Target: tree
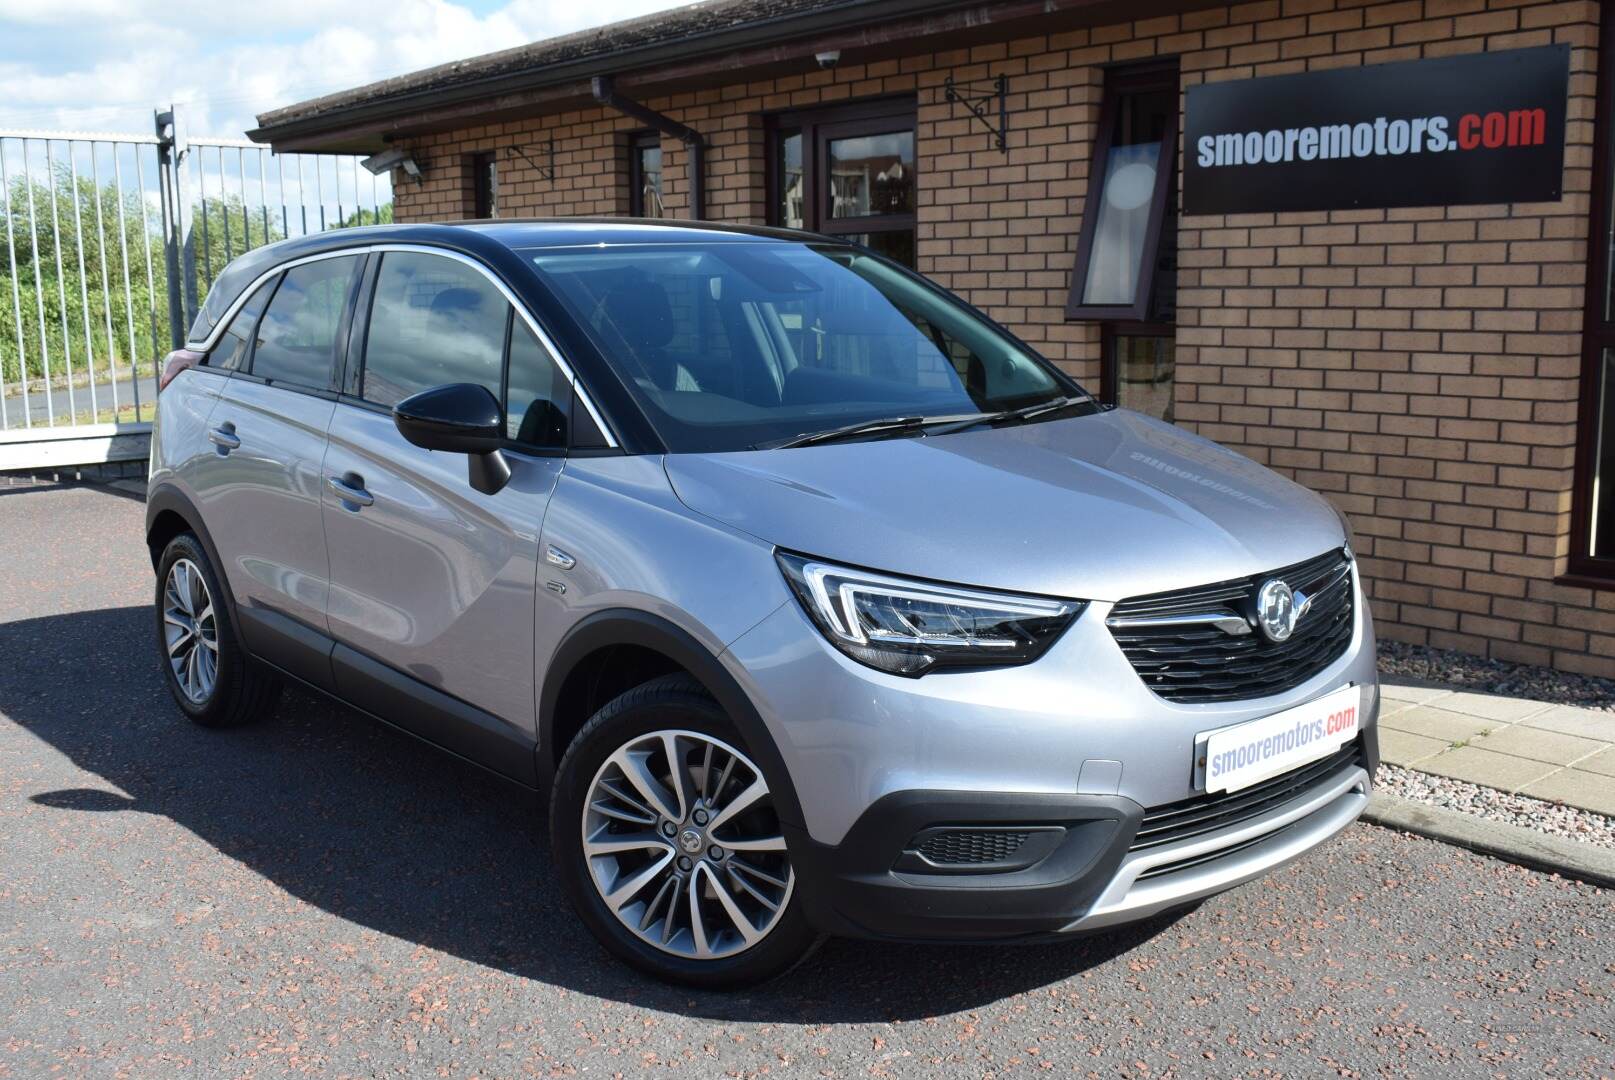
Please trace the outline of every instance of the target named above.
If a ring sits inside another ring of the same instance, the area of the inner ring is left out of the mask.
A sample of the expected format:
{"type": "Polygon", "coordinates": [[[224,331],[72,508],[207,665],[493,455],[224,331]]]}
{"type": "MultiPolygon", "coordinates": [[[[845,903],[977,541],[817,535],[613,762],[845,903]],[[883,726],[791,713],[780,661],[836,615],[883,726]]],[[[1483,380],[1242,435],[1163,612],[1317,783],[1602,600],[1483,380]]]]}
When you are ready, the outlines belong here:
{"type": "MultiPolygon", "coordinates": [[[[98,382],[112,370],[151,372],[170,346],[168,282],[160,208],[135,192],[121,195],[111,182],[98,187],[91,177],[73,177],[69,164],[59,161],[51,173],[14,176],[3,193],[0,244],[10,248],[0,253],[0,371],[7,392],[15,393],[24,374],[29,382],[95,373],[98,382]]],[[[286,238],[282,211],[246,203],[240,195],[211,195],[192,204],[190,233],[182,269],[194,268],[197,303],[202,302],[223,268],[245,251],[286,238]]],[[[347,214],[336,228],[392,222],[391,202],[374,209],[347,214]]]]}
{"type": "Polygon", "coordinates": [[[342,222],[340,227],[344,228],[382,224],[392,224],[394,220],[393,215],[393,205],[390,201],[380,205],[378,210],[362,209],[346,217],[342,222]]]}
{"type": "Polygon", "coordinates": [[[74,180],[67,165],[59,163],[53,175],[43,179],[27,175],[14,177],[5,191],[1,227],[10,246],[0,264],[0,369],[9,387],[26,371],[30,380],[128,364],[131,357],[151,357],[157,342],[166,340],[166,298],[161,241],[153,207],[144,206],[136,193],[120,197],[111,183],[98,188],[90,178],[74,180]],[[152,317],[154,299],[162,322],[159,327],[152,317]]]}

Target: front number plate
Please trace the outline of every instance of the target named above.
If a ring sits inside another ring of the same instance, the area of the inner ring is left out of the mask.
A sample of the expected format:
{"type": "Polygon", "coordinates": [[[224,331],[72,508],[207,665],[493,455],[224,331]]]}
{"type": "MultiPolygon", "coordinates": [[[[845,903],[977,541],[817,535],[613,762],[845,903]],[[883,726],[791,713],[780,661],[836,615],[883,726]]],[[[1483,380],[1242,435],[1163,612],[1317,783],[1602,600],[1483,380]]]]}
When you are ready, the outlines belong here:
{"type": "Polygon", "coordinates": [[[1360,723],[1361,690],[1353,684],[1297,707],[1211,733],[1205,743],[1205,789],[1208,793],[1239,790],[1328,755],[1357,736],[1360,723]]]}

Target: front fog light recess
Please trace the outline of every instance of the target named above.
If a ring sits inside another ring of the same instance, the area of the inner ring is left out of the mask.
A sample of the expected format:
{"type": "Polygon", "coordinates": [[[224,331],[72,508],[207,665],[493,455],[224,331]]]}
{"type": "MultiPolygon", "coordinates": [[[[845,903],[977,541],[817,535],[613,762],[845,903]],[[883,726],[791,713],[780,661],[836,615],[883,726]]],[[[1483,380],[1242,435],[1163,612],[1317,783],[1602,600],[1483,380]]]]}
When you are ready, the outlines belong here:
{"type": "Polygon", "coordinates": [[[832,644],[854,660],[888,673],[916,677],[941,666],[970,667],[1025,664],[1039,657],[1082,610],[1084,602],[988,592],[922,582],[838,566],[803,556],[779,552],[780,567],[809,616],[832,644]]]}

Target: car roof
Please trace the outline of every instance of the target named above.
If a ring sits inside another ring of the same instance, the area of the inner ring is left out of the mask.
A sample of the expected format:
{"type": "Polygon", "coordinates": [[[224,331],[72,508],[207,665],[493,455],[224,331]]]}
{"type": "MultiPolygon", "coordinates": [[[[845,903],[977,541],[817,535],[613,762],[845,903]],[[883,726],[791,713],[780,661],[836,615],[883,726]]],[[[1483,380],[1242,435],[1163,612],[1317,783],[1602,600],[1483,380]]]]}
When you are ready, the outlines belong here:
{"type": "Polygon", "coordinates": [[[469,250],[483,248],[489,240],[512,250],[565,246],[735,242],[766,240],[800,243],[806,241],[842,242],[834,238],[781,228],[720,222],[667,219],[638,219],[618,217],[558,217],[552,218],[484,220],[352,227],[279,242],[254,252],[274,253],[273,262],[335,248],[385,242],[399,243],[422,242],[469,250]]]}
{"type": "Polygon", "coordinates": [[[325,252],[380,243],[411,243],[438,246],[487,259],[509,252],[547,248],[692,243],[820,242],[845,243],[835,238],[773,227],[702,221],[608,217],[559,217],[538,219],[509,219],[349,227],[288,239],[254,249],[233,260],[213,284],[188,337],[192,341],[204,340],[231,304],[253,282],[282,263],[325,252]]]}

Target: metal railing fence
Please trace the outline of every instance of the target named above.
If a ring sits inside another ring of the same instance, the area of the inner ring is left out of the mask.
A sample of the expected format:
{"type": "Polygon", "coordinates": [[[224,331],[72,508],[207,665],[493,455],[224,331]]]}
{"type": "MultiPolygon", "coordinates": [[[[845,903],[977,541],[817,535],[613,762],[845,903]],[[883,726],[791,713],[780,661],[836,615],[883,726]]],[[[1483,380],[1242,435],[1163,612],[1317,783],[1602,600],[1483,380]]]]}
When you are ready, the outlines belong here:
{"type": "MultiPolygon", "coordinates": [[[[389,177],[371,175],[348,155],[279,154],[244,140],[187,136],[174,109],[159,112],[156,135],[0,129],[0,239],[6,250],[0,261],[0,443],[26,439],[28,429],[52,428],[51,438],[72,436],[66,429],[102,424],[142,424],[152,417],[158,365],[169,349],[181,343],[212,282],[233,258],[264,243],[334,228],[391,221],[389,177]]],[[[1,453],[0,469],[17,465],[1,453]]]]}

